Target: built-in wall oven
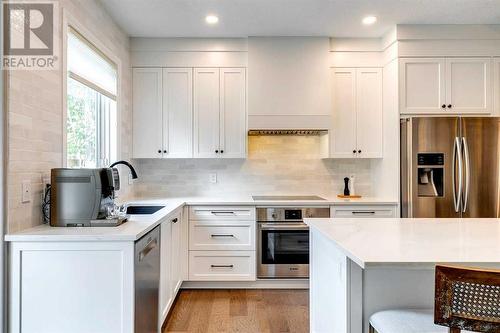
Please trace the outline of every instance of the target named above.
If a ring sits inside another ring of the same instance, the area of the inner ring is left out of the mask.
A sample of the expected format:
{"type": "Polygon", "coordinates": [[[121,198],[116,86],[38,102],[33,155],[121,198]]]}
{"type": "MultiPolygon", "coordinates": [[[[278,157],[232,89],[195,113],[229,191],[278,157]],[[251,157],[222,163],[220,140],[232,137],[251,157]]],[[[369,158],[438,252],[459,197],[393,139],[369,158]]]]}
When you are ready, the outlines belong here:
{"type": "Polygon", "coordinates": [[[258,241],[258,257],[257,278],[309,278],[309,227],[303,222],[303,218],[326,218],[330,216],[330,209],[326,207],[257,207],[258,241]]]}

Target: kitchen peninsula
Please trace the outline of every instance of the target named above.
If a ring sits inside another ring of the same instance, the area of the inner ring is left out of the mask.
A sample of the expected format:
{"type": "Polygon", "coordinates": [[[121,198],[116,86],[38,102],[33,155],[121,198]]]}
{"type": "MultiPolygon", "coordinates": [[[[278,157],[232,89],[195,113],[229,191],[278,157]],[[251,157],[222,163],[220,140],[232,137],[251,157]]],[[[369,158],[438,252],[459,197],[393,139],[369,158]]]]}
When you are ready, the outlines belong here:
{"type": "Polygon", "coordinates": [[[479,267],[500,267],[500,219],[369,219],[353,219],[304,219],[310,227],[310,250],[311,256],[310,271],[310,332],[368,332],[368,320],[371,314],[384,309],[409,308],[433,308],[434,300],[434,266],[438,263],[479,267]]]}

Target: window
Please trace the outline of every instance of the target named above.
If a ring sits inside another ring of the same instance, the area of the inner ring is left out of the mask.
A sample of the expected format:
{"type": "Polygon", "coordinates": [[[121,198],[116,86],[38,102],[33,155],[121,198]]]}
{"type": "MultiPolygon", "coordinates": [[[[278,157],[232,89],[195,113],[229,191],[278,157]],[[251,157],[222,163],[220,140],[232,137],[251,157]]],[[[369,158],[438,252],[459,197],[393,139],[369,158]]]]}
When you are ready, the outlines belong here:
{"type": "Polygon", "coordinates": [[[67,168],[78,168],[82,167],[89,168],[106,166],[112,161],[116,160],[117,144],[117,104],[116,100],[117,88],[117,74],[116,65],[105,56],[93,45],[71,27],[68,32],[67,49],[67,101],[66,148],[67,168]]]}

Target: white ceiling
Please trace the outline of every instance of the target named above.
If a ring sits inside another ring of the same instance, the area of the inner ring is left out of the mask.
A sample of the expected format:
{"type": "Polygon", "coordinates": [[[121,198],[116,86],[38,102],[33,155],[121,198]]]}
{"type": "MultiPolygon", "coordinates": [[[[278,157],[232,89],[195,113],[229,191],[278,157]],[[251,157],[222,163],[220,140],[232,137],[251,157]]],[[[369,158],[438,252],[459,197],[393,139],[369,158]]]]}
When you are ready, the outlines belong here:
{"type": "Polygon", "coordinates": [[[236,37],[259,36],[321,36],[344,37],[380,37],[396,24],[500,24],[500,0],[100,0],[106,9],[120,26],[131,36],[138,37],[236,37]],[[361,19],[367,15],[376,15],[379,21],[372,26],[362,26],[361,19]],[[215,14],[220,18],[219,23],[214,26],[207,25],[204,20],[206,14],[215,14]]]}

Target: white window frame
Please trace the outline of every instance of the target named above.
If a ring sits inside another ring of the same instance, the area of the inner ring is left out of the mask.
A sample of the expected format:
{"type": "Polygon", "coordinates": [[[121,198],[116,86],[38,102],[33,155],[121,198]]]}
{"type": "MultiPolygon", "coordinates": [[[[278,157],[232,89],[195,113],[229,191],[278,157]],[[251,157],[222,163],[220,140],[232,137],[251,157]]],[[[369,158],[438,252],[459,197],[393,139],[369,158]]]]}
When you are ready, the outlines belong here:
{"type": "MultiPolygon", "coordinates": [[[[62,166],[67,167],[67,86],[68,82],[67,55],[67,44],[68,35],[71,29],[77,32],[89,42],[95,46],[98,50],[101,53],[116,65],[117,75],[116,110],[116,119],[117,123],[116,134],[116,156],[117,160],[122,159],[121,138],[122,103],[121,90],[122,66],[120,58],[113,53],[107,46],[88,29],[66,10],[63,8],[62,43],[62,101],[63,105],[62,128],[62,166]]],[[[110,160],[110,163],[115,162],[110,160]]]]}

